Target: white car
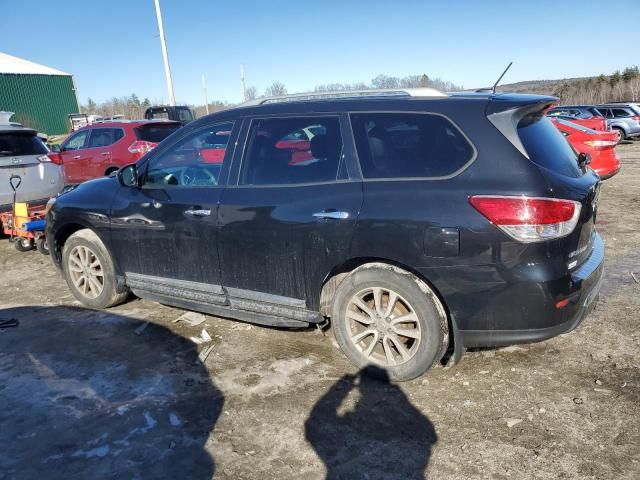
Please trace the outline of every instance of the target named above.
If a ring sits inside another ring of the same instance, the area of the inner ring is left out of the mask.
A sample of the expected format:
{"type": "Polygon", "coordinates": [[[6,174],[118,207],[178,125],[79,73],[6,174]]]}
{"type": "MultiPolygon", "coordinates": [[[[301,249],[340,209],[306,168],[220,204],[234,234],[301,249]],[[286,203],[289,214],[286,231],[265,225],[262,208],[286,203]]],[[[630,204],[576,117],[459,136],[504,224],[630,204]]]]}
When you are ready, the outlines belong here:
{"type": "MultiPolygon", "coordinates": [[[[10,181],[12,176],[20,176],[20,184],[17,190],[17,201],[36,203],[40,201],[44,202],[60,193],[64,187],[64,179],[63,166],[53,163],[47,155],[49,149],[37,135],[36,131],[15,123],[10,123],[6,112],[0,112],[5,115],[0,115],[0,211],[10,210],[13,200],[13,191],[10,181]]],[[[13,179],[14,185],[18,184],[18,179],[13,179]]]]}

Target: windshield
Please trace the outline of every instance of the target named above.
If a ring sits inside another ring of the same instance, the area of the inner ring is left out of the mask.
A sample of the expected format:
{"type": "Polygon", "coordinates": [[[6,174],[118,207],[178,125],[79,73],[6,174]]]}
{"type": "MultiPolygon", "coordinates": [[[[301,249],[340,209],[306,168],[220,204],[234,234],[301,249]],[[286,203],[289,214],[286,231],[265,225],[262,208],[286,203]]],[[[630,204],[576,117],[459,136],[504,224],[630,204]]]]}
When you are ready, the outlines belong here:
{"type": "Polygon", "coordinates": [[[154,119],[169,119],[169,114],[167,110],[157,110],[151,112],[151,118],[154,119]]]}
{"type": "Polygon", "coordinates": [[[0,157],[5,156],[39,155],[48,153],[48,149],[40,139],[32,133],[15,132],[9,133],[0,133],[0,157]]]}
{"type": "Polygon", "coordinates": [[[518,126],[518,134],[531,160],[539,166],[570,177],[579,177],[582,173],[578,167],[576,154],[566,139],[553,124],[551,120],[542,116],[530,116],[523,117],[518,126]]]}
{"type": "Polygon", "coordinates": [[[135,130],[137,139],[143,141],[155,143],[159,143],[171,134],[180,128],[180,125],[176,124],[171,124],[167,125],[150,125],[136,128],[135,130]]]}

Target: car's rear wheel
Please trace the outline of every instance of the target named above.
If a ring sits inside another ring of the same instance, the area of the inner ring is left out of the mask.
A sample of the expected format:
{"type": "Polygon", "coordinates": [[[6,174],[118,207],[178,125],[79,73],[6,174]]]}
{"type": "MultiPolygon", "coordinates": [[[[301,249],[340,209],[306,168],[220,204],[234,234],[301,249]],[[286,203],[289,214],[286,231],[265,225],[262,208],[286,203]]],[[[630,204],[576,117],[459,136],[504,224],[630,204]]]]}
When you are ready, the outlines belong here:
{"type": "Polygon", "coordinates": [[[78,231],[69,237],[65,243],[62,254],[62,265],[65,279],[74,297],[83,304],[92,308],[107,308],[123,302],[128,297],[128,291],[122,289],[118,291],[114,267],[109,253],[99,237],[92,231],[87,229],[78,231]]]}
{"type": "Polygon", "coordinates": [[[392,380],[409,380],[422,374],[441,358],[446,348],[446,316],[438,299],[425,283],[408,273],[390,266],[379,265],[356,270],[341,283],[334,299],[332,315],[332,326],[337,343],[348,358],[359,368],[372,364],[384,369],[392,380]]]}
{"type": "Polygon", "coordinates": [[[36,248],[41,254],[45,255],[49,255],[50,253],[48,247],[48,245],[44,236],[40,236],[36,241],[36,248]]]}
{"type": "Polygon", "coordinates": [[[33,250],[34,246],[33,241],[32,239],[22,238],[18,238],[17,240],[16,238],[14,245],[17,250],[21,252],[25,252],[33,250]]]}
{"type": "Polygon", "coordinates": [[[626,138],[625,131],[621,128],[616,127],[612,127],[612,131],[613,130],[618,132],[620,136],[619,139],[619,143],[625,140],[626,138]]]}

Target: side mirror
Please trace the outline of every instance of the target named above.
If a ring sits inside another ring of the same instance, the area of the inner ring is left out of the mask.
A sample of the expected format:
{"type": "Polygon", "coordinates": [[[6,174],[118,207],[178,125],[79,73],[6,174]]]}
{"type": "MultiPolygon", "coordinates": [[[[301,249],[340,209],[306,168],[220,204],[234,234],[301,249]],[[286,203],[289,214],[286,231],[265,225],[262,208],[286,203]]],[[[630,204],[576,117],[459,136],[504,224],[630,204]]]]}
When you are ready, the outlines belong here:
{"type": "Polygon", "coordinates": [[[61,146],[58,144],[53,144],[51,145],[50,146],[50,150],[53,152],[61,152],[61,146]]]}
{"type": "Polygon", "coordinates": [[[584,168],[591,163],[592,159],[591,155],[586,153],[579,153],[578,158],[578,166],[582,169],[584,168]]]}
{"type": "Polygon", "coordinates": [[[137,171],[136,164],[131,164],[120,169],[117,173],[117,177],[121,185],[127,187],[138,187],[139,185],[138,173],[137,171]]]}

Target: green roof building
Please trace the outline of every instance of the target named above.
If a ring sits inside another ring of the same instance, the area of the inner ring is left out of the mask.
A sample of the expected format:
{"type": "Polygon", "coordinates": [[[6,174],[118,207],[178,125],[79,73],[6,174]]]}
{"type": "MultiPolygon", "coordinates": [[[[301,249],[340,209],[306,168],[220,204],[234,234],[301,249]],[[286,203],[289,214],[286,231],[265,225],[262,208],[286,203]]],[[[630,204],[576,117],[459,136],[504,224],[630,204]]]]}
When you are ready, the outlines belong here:
{"type": "Polygon", "coordinates": [[[70,128],[68,115],[79,111],[73,75],[0,52],[0,111],[7,111],[15,113],[11,120],[50,135],[57,135],[69,133],[70,128]]]}

